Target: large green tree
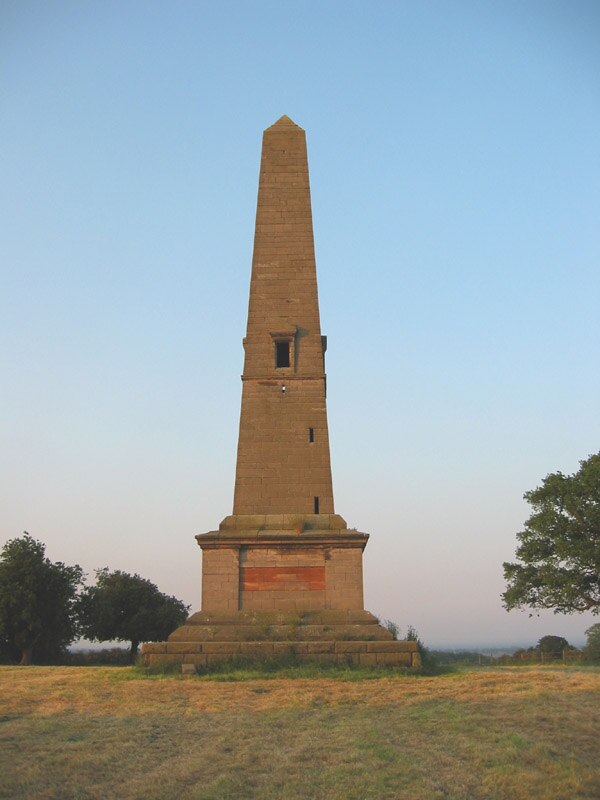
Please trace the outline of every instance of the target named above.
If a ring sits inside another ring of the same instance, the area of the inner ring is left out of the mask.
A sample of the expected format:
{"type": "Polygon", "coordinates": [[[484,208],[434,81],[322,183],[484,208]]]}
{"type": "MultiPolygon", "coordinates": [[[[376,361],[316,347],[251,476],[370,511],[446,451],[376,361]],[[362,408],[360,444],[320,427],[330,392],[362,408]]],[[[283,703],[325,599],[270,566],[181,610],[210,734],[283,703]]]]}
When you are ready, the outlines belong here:
{"type": "Polygon", "coordinates": [[[79,600],[79,617],[83,635],[90,640],[105,641],[114,640],[130,642],[130,656],[132,663],[136,656],[140,642],[163,640],[177,627],[185,621],[189,607],[175,597],[162,594],[156,585],[136,574],[132,575],[118,570],[111,572],[107,567],[96,571],[96,585],[84,589],[79,600]]]}
{"type": "Polygon", "coordinates": [[[600,623],[596,623],[585,631],[587,639],[584,649],[584,653],[586,660],[592,661],[596,663],[600,663],[600,623]]]}
{"type": "Polygon", "coordinates": [[[521,563],[504,563],[504,574],[507,581],[507,588],[502,597],[507,610],[519,607],[529,607],[533,609],[552,609],[557,613],[585,612],[600,613],[600,452],[580,462],[580,469],[572,475],[565,475],[560,472],[549,474],[538,488],[523,495],[534,511],[517,537],[520,543],[515,553],[521,563]]]}
{"type": "Polygon", "coordinates": [[[0,638],[20,652],[22,665],[31,665],[34,651],[46,658],[59,656],[77,636],[77,622],[75,607],[77,591],[82,581],[83,573],[78,565],[68,566],[61,562],[52,563],[45,555],[45,545],[26,533],[21,537],[10,540],[4,545],[0,558],[0,638]]]}

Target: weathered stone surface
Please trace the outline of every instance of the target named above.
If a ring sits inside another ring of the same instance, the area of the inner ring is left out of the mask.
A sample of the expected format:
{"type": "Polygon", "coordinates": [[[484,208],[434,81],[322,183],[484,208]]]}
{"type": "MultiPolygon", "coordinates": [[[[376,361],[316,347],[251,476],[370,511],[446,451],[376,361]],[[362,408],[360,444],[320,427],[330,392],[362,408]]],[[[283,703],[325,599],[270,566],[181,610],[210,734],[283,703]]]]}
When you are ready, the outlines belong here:
{"type": "Polygon", "coordinates": [[[273,652],[275,657],[284,657],[291,656],[295,655],[295,643],[291,642],[283,641],[273,641],[273,652]]]}
{"type": "Polygon", "coordinates": [[[377,653],[361,653],[359,657],[359,663],[361,666],[365,666],[369,667],[377,665],[377,653]]]}
{"type": "Polygon", "coordinates": [[[397,641],[390,638],[391,634],[379,625],[374,617],[367,612],[334,612],[321,611],[298,614],[275,613],[266,615],[241,612],[237,614],[209,614],[201,612],[192,616],[186,626],[182,626],[166,644],[144,646],[144,654],[147,664],[179,663],[207,666],[236,658],[251,659],[291,658],[301,661],[317,661],[325,663],[359,664],[373,666],[394,666],[417,667],[421,664],[416,642],[397,641]],[[347,624],[349,619],[360,619],[362,623],[347,624]],[[311,624],[316,620],[329,624],[311,624]],[[182,641],[178,637],[185,635],[189,638],[182,641]],[[244,625],[235,625],[241,619],[244,625]],[[281,624],[264,624],[275,621],[281,624]]]}
{"type": "Polygon", "coordinates": [[[202,652],[202,645],[198,643],[190,641],[186,641],[184,642],[169,642],[167,652],[171,654],[189,654],[202,652]]]}
{"type": "Polygon", "coordinates": [[[321,335],[305,132],[285,115],[264,132],[262,149],[247,328],[243,344],[245,353],[233,512],[222,520],[217,530],[195,536],[203,552],[202,577],[202,609],[171,634],[166,644],[145,645],[143,651],[147,664],[174,659],[189,665],[208,665],[232,658],[268,658],[290,655],[300,659],[341,663],[417,665],[419,657],[415,643],[399,643],[364,609],[362,556],[369,535],[350,528],[334,509],[327,420],[325,360],[326,338],[321,335]]]}
{"type": "Polygon", "coordinates": [[[257,591],[261,592],[270,591],[296,592],[307,591],[325,591],[325,569],[324,565],[283,565],[245,566],[240,568],[240,591],[257,591]]]}
{"type": "Polygon", "coordinates": [[[408,641],[402,641],[390,640],[392,641],[373,642],[369,642],[367,646],[368,652],[389,652],[393,653],[406,652],[415,652],[417,648],[416,642],[408,641]]]}
{"type": "MultiPolygon", "coordinates": [[[[236,611],[232,612],[216,612],[200,611],[190,615],[184,626],[197,626],[195,625],[222,627],[230,625],[241,626],[255,626],[296,625],[300,626],[317,625],[367,625],[378,626],[378,619],[370,612],[363,610],[337,609],[320,609],[322,610],[289,612],[278,610],[271,612],[236,611]]],[[[392,638],[390,633],[387,638],[392,638]]]]}
{"type": "Polygon", "coordinates": [[[233,655],[239,653],[241,649],[241,643],[237,642],[228,641],[226,642],[206,642],[201,645],[201,649],[202,653],[209,654],[224,653],[229,655],[233,655]]]}
{"type": "Polygon", "coordinates": [[[166,647],[167,647],[166,643],[145,643],[144,646],[144,652],[150,654],[162,654],[166,653],[166,647]]]}
{"type": "Polygon", "coordinates": [[[226,663],[233,658],[231,655],[225,654],[209,654],[205,656],[206,660],[206,664],[209,668],[212,665],[216,665],[226,663]]]}
{"type": "Polygon", "coordinates": [[[327,640],[325,641],[293,641],[205,642],[199,645],[190,642],[187,649],[180,643],[168,642],[166,653],[144,653],[146,662],[149,666],[159,666],[167,664],[176,664],[205,666],[239,658],[261,660],[275,658],[292,658],[297,661],[304,662],[316,661],[320,663],[357,664],[365,666],[397,666],[419,668],[421,659],[414,643],[392,642],[396,645],[410,645],[410,647],[396,647],[393,651],[385,647],[388,642],[382,641],[378,642],[327,640]],[[200,650],[192,650],[194,646],[200,650]]]}
{"type": "Polygon", "coordinates": [[[355,641],[335,641],[335,653],[359,653],[366,652],[367,648],[367,642],[355,641]]]}
{"type": "Polygon", "coordinates": [[[300,525],[300,520],[287,522],[292,515],[310,515],[315,513],[315,497],[319,497],[319,513],[333,514],[333,501],[325,395],[324,349],[320,328],[305,132],[285,116],[264,132],[261,162],[247,331],[244,342],[245,356],[234,504],[234,515],[282,515],[277,527],[300,525]],[[277,366],[277,342],[284,344],[289,356],[289,366],[277,366]]]}
{"type": "Polygon", "coordinates": [[[412,666],[412,654],[408,652],[387,652],[385,653],[377,653],[377,665],[395,666],[399,665],[406,666],[412,666]]]}
{"type": "MultiPolygon", "coordinates": [[[[396,650],[398,643],[393,643],[390,632],[377,624],[375,617],[367,612],[336,611],[320,610],[313,612],[242,612],[217,614],[202,612],[192,615],[185,624],[174,631],[169,638],[169,643],[179,643],[177,649],[171,648],[171,652],[182,652],[180,645],[184,643],[195,643],[193,652],[197,652],[197,644],[204,642],[282,641],[354,640],[359,641],[389,641],[396,650]]],[[[145,652],[165,652],[164,645],[149,645],[145,652]]]]}
{"type": "Polygon", "coordinates": [[[180,658],[183,662],[204,665],[216,662],[213,656],[219,656],[221,661],[241,656],[245,658],[330,656],[329,663],[344,663],[419,666],[420,659],[415,642],[394,641],[388,630],[379,625],[376,618],[367,611],[337,610],[324,610],[310,612],[247,612],[198,612],[190,617],[186,623],[171,634],[167,643],[144,645],[143,650],[146,664],[168,663],[168,658],[180,658]],[[362,659],[363,655],[373,655],[373,658],[362,659]],[[158,662],[165,655],[167,661],[158,662]]]}
{"type": "Polygon", "coordinates": [[[274,642],[259,641],[254,642],[244,642],[240,643],[240,653],[243,655],[247,655],[272,656],[274,653],[274,642]]]}
{"type": "Polygon", "coordinates": [[[285,115],[264,132],[263,138],[247,329],[244,341],[245,358],[233,514],[222,520],[219,530],[196,536],[203,553],[202,610],[212,612],[247,611],[265,612],[363,608],[362,554],[368,535],[348,530],[345,520],[334,512],[326,405],[325,340],[320,325],[305,132],[285,115]]]}
{"type": "Polygon", "coordinates": [[[334,652],[334,642],[330,641],[321,641],[317,642],[307,642],[307,653],[311,654],[318,653],[320,654],[325,653],[330,653],[334,652]]]}

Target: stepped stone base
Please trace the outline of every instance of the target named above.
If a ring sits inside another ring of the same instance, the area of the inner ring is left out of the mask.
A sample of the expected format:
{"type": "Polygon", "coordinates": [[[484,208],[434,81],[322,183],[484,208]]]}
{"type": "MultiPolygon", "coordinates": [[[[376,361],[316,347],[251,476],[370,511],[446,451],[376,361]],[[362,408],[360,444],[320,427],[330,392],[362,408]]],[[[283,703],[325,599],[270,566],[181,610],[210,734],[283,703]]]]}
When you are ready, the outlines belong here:
{"type": "Polygon", "coordinates": [[[183,672],[192,672],[196,666],[208,667],[234,659],[257,661],[287,657],[291,657],[300,662],[313,662],[347,664],[366,666],[400,666],[416,668],[421,664],[416,642],[395,641],[390,632],[381,626],[373,615],[365,611],[324,610],[297,612],[199,612],[191,616],[184,625],[174,631],[166,642],[145,644],[142,648],[143,661],[148,666],[181,665],[183,672]]]}

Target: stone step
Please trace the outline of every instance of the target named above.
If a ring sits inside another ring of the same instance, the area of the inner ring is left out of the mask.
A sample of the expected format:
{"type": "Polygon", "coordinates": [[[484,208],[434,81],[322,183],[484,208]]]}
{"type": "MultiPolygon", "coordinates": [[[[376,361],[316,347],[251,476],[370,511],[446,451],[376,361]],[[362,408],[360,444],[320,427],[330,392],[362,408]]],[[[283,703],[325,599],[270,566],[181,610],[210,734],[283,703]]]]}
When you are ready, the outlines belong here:
{"type": "Polygon", "coordinates": [[[177,642],[173,641],[143,645],[142,652],[146,665],[157,667],[168,665],[181,665],[184,672],[197,666],[207,666],[238,659],[261,662],[269,659],[291,657],[298,662],[317,661],[321,663],[350,664],[365,666],[400,666],[416,668],[420,666],[420,656],[416,642],[396,641],[341,641],[324,640],[296,642],[285,641],[213,642],[177,642]]]}
{"type": "Polygon", "coordinates": [[[374,615],[367,611],[359,610],[348,610],[327,609],[315,611],[261,611],[209,612],[203,611],[197,612],[190,616],[184,626],[203,625],[234,625],[238,626],[251,625],[263,626],[284,625],[378,625],[379,621],[374,615]]]}
{"type": "Polygon", "coordinates": [[[376,624],[350,624],[326,625],[302,624],[270,625],[266,624],[242,625],[211,625],[206,624],[185,624],[174,631],[169,637],[169,642],[193,642],[210,641],[221,642],[276,641],[293,641],[352,640],[356,641],[393,640],[391,632],[376,624]]]}

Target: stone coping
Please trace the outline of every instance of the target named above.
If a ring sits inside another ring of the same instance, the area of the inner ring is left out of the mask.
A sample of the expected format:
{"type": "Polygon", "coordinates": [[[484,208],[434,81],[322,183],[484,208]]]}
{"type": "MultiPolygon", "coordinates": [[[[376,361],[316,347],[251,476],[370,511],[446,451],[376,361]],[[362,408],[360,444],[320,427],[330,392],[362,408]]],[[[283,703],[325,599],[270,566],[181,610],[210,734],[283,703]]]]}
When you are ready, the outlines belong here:
{"type": "Polygon", "coordinates": [[[301,546],[308,544],[330,544],[339,547],[360,547],[364,549],[369,539],[369,534],[345,530],[316,530],[296,532],[287,529],[275,530],[253,529],[234,529],[228,530],[211,531],[194,535],[200,547],[242,545],[246,544],[271,546],[278,543],[301,546]]]}
{"type": "Polygon", "coordinates": [[[219,531],[232,530],[272,530],[279,531],[283,530],[292,531],[322,531],[347,529],[347,522],[338,514],[245,514],[226,516],[219,525],[219,531]]]}

